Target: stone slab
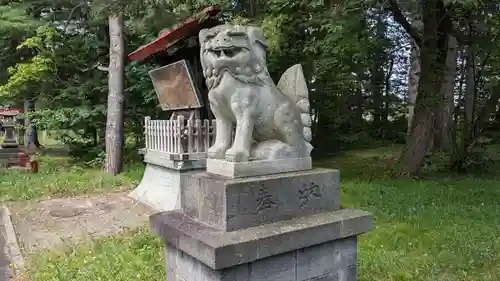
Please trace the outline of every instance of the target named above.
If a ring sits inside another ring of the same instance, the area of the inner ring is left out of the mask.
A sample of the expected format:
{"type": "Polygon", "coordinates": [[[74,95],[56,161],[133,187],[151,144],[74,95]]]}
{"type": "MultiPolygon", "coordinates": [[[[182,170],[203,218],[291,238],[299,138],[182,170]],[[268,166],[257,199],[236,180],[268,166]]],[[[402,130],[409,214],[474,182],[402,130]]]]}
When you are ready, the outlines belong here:
{"type": "Polygon", "coordinates": [[[1,247],[2,242],[0,240],[0,249],[5,249],[4,251],[7,257],[7,260],[11,262],[7,265],[11,268],[10,269],[13,274],[19,274],[24,268],[24,258],[21,252],[16,233],[13,226],[10,211],[6,205],[2,204],[0,207],[0,233],[2,233],[4,243],[4,247],[1,247]]]}
{"type": "Polygon", "coordinates": [[[18,153],[22,151],[20,148],[16,147],[11,147],[7,148],[0,148],[0,156],[3,155],[16,155],[16,157],[18,153]]]}
{"type": "Polygon", "coordinates": [[[183,159],[181,156],[175,157],[172,154],[159,151],[148,150],[144,156],[144,162],[171,169],[178,170],[183,170],[204,169],[206,166],[206,159],[199,155],[193,156],[195,158],[187,158],[183,159]]]}
{"type": "Polygon", "coordinates": [[[221,230],[231,231],[318,213],[333,211],[340,209],[340,176],[338,170],[320,169],[314,169],[303,171],[253,177],[230,179],[220,176],[207,173],[201,173],[193,174],[186,178],[186,183],[181,191],[182,210],[185,214],[221,230]]]}
{"type": "Polygon", "coordinates": [[[7,220],[11,220],[5,212],[4,208],[0,205],[0,280],[10,280],[13,273],[11,266],[10,267],[11,262],[8,243],[6,224],[8,224],[7,220]]]}
{"type": "Polygon", "coordinates": [[[4,141],[0,146],[0,149],[11,148],[17,148],[19,147],[19,143],[15,142],[8,142],[4,141]]]}
{"type": "Polygon", "coordinates": [[[355,235],[347,238],[332,241],[296,250],[228,268],[215,270],[202,263],[188,254],[166,242],[165,247],[166,281],[195,281],[199,280],[222,281],[275,281],[279,280],[286,281],[356,281],[357,251],[357,239],[355,235]]]}
{"type": "Polygon", "coordinates": [[[157,212],[169,211],[174,210],[181,209],[181,190],[186,178],[198,173],[204,173],[203,170],[193,170],[189,171],[183,170],[176,170],[148,163],[146,166],[142,179],[138,186],[131,192],[129,194],[130,197],[150,207],[157,212]]]}
{"type": "Polygon", "coordinates": [[[215,270],[227,268],[239,265],[328,242],[353,236],[369,231],[372,227],[372,217],[370,213],[364,211],[352,209],[344,209],[336,211],[298,218],[231,232],[227,232],[214,228],[185,215],[179,211],[166,212],[155,214],[150,217],[150,226],[152,230],[163,238],[165,242],[184,252],[209,267],[215,270]]]}
{"type": "Polygon", "coordinates": [[[312,169],[312,158],[308,157],[306,158],[276,159],[277,160],[264,160],[244,162],[231,162],[223,160],[208,158],[206,164],[208,174],[209,173],[220,175],[230,178],[235,178],[257,176],[290,172],[306,170],[312,169]]]}
{"type": "Polygon", "coordinates": [[[0,168],[5,168],[19,161],[19,154],[22,150],[19,148],[0,148],[0,168]]]}

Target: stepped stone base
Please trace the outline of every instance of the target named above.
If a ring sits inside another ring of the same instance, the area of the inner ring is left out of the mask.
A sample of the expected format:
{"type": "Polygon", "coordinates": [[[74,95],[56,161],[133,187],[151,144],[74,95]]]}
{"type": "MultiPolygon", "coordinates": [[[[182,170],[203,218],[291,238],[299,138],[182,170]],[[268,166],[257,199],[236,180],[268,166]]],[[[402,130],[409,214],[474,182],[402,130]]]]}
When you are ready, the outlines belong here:
{"type": "Polygon", "coordinates": [[[355,236],[370,230],[372,226],[371,214],[360,210],[345,209],[337,211],[325,213],[234,231],[228,232],[211,227],[185,215],[178,211],[165,212],[152,215],[150,219],[150,225],[152,230],[163,238],[165,242],[214,270],[220,270],[254,262],[263,259],[306,248],[355,236]]]}
{"type": "Polygon", "coordinates": [[[222,281],[321,281],[355,281],[357,261],[356,236],[332,241],[285,253],[224,269],[214,270],[186,253],[167,243],[165,245],[166,281],[190,281],[199,280],[222,281]]]}
{"type": "Polygon", "coordinates": [[[0,148],[0,167],[8,167],[10,164],[17,163],[19,159],[19,154],[22,150],[21,149],[16,147],[17,148],[0,148]]]}
{"type": "Polygon", "coordinates": [[[231,179],[226,177],[205,173],[201,173],[189,176],[181,193],[181,209],[154,214],[150,218],[150,228],[164,239],[165,247],[166,281],[352,281],[356,281],[357,251],[356,243],[358,235],[369,231],[372,227],[372,218],[370,213],[353,209],[340,209],[339,171],[320,168],[306,171],[231,179]]]}

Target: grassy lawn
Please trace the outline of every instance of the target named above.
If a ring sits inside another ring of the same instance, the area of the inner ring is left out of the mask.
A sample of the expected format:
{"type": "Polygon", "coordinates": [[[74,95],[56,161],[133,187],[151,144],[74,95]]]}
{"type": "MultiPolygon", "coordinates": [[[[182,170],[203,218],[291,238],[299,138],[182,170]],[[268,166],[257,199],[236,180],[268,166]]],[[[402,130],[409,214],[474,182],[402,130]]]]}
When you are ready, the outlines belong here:
{"type": "Polygon", "coordinates": [[[115,190],[127,189],[135,185],[142,178],[142,165],[127,167],[126,172],[116,177],[106,174],[97,168],[86,168],[72,164],[67,157],[44,156],[40,158],[40,172],[35,174],[23,171],[13,169],[5,170],[0,170],[0,201],[9,201],[28,200],[43,197],[61,197],[115,190]]]}
{"type": "Polygon", "coordinates": [[[63,252],[39,253],[30,258],[31,270],[27,276],[26,280],[42,280],[46,281],[67,280],[77,281],[120,280],[148,280],[163,281],[165,277],[162,246],[159,238],[154,236],[146,230],[140,230],[133,233],[127,233],[121,236],[98,239],[91,245],[81,246],[68,249],[63,252]]]}
{"type": "MultiPolygon", "coordinates": [[[[360,237],[358,277],[360,281],[402,281],[406,280],[425,281],[496,281],[500,279],[500,179],[494,177],[462,176],[451,174],[432,174],[423,180],[395,180],[385,175],[393,162],[393,151],[400,151],[396,146],[374,150],[352,152],[329,159],[319,161],[317,165],[341,169],[343,206],[359,208],[374,212],[376,229],[360,237]]],[[[27,279],[32,281],[93,280],[127,281],[132,280],[158,281],[164,278],[161,242],[144,229],[117,237],[106,238],[62,252],[43,253],[31,258],[27,279]]],[[[82,176],[81,188],[76,188],[73,192],[87,189],[84,178],[89,180],[88,176],[82,176]]],[[[49,193],[60,194],[65,193],[57,188],[49,188],[49,193]]],[[[117,178],[115,185],[123,185],[123,179],[117,178]]],[[[39,194],[43,188],[34,188],[39,194]]],[[[97,188],[92,186],[88,191],[97,188]]],[[[47,185],[53,185],[47,180],[47,185]]]]}

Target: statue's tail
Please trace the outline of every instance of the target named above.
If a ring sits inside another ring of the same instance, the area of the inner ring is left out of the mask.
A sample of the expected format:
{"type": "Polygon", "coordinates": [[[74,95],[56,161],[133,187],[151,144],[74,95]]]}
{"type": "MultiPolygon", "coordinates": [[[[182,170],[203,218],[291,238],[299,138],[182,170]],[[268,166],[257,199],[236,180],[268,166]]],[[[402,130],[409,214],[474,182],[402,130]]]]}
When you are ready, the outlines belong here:
{"type": "Polygon", "coordinates": [[[303,133],[304,139],[308,148],[308,156],[314,147],[310,144],[312,137],[312,133],[311,128],[312,122],[310,112],[310,108],[309,95],[306,80],[304,76],[302,67],[300,64],[296,64],[286,70],[281,77],[277,85],[280,91],[292,99],[293,102],[295,102],[301,113],[301,122],[303,125],[303,133]]]}

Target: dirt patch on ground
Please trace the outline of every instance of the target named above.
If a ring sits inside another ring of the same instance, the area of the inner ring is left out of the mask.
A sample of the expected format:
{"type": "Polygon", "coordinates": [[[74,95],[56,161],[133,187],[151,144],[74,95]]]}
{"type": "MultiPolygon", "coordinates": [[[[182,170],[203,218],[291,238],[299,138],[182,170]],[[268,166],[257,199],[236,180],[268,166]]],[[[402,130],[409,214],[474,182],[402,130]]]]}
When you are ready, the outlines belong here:
{"type": "Polygon", "coordinates": [[[24,252],[28,253],[34,250],[51,248],[71,244],[94,237],[114,235],[126,229],[132,229],[144,226],[147,222],[152,210],[128,197],[126,193],[115,193],[77,197],[73,198],[53,199],[36,202],[13,203],[9,205],[11,212],[13,224],[19,239],[20,245],[24,252]]]}

